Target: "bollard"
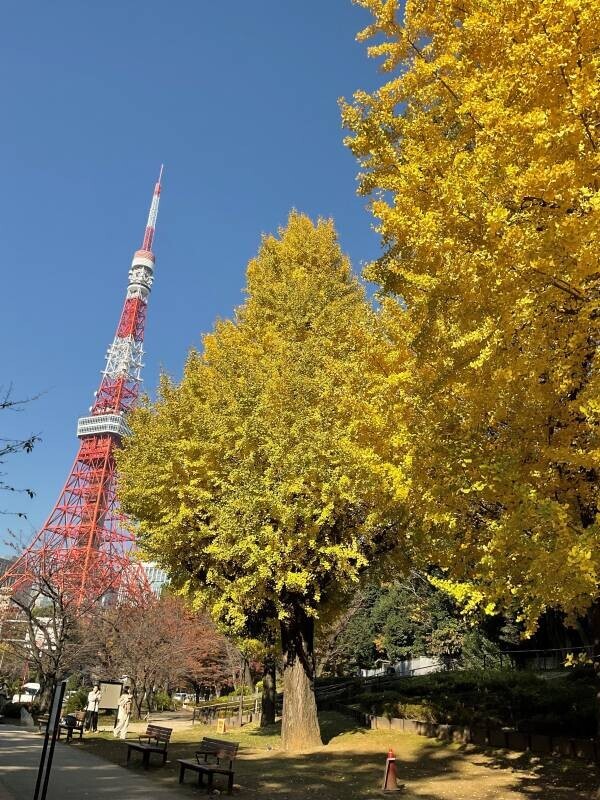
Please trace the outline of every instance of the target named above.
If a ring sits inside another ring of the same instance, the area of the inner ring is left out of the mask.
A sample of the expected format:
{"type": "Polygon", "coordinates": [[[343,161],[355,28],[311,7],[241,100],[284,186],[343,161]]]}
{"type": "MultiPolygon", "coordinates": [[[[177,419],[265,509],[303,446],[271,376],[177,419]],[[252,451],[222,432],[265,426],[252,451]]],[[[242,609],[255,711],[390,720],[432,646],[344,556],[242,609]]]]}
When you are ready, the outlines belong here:
{"type": "Polygon", "coordinates": [[[390,748],[387,755],[382,789],[383,793],[401,792],[405,785],[398,785],[397,778],[396,759],[393,750],[390,748]]]}

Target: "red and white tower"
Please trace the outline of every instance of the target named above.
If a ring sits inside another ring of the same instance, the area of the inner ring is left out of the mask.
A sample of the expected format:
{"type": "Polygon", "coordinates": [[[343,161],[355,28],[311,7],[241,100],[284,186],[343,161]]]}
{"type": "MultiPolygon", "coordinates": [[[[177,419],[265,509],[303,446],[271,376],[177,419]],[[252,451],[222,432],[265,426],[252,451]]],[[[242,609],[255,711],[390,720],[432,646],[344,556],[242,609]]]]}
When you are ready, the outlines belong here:
{"type": "Polygon", "coordinates": [[[114,339],[107,351],[106,363],[90,414],[78,420],[77,435],[80,440],[79,452],[56,504],[44,525],[24,552],[2,577],[3,592],[14,593],[47,581],[78,606],[92,604],[109,596],[119,596],[134,600],[148,593],[144,571],[132,555],[133,536],[123,525],[116,498],[115,450],[129,430],[126,422],[127,414],[135,404],[140,391],[144,332],[148,300],[153,280],[155,257],[152,250],[161,190],[162,168],[155,186],[141,249],[135,252],[131,266],[125,301],[114,339]]]}

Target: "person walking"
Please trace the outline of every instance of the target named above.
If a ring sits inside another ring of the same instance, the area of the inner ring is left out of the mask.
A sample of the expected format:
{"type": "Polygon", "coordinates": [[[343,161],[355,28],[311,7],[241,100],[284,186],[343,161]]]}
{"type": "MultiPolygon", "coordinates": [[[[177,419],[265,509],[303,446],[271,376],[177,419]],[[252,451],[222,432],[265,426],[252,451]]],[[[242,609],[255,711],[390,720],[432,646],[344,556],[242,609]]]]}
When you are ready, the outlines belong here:
{"type": "Polygon", "coordinates": [[[88,694],[86,710],[86,730],[96,732],[97,730],[99,703],[102,695],[99,684],[94,684],[93,688],[88,694]]]}
{"type": "Polygon", "coordinates": [[[130,719],[133,699],[129,691],[129,687],[125,687],[118,703],[118,709],[117,720],[113,734],[115,738],[118,737],[125,740],[130,719]]]}

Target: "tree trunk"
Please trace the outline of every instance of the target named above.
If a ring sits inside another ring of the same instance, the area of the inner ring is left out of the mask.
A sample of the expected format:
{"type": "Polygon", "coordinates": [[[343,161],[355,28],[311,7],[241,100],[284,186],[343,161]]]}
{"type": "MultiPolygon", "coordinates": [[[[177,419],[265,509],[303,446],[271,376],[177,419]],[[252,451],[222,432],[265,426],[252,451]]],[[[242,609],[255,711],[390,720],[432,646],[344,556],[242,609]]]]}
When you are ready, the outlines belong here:
{"type": "Polygon", "coordinates": [[[133,697],[134,704],[133,704],[136,710],[137,718],[140,719],[142,715],[142,706],[144,697],[146,692],[145,685],[142,688],[140,693],[136,684],[132,680],[132,685],[130,691],[133,697]]]}
{"type": "Polygon", "coordinates": [[[274,724],[276,715],[276,666],[274,654],[270,654],[264,659],[263,670],[263,683],[261,703],[261,716],[260,725],[263,726],[274,724]]]}
{"type": "Polygon", "coordinates": [[[240,673],[241,677],[241,684],[239,688],[239,693],[238,715],[239,725],[241,729],[243,722],[243,706],[245,685],[244,681],[244,677],[245,673],[241,669],[240,673]]]}
{"type": "Polygon", "coordinates": [[[282,741],[283,749],[289,752],[303,752],[322,746],[314,689],[314,622],[299,605],[294,605],[290,610],[290,616],[281,622],[281,633],[283,657],[283,686],[284,694],[282,724],[282,741]]]}
{"type": "Polygon", "coordinates": [[[55,674],[45,674],[40,679],[40,693],[38,697],[39,708],[41,713],[48,713],[49,711],[55,688],[57,684],[57,678],[55,674]]]}
{"type": "Polygon", "coordinates": [[[247,659],[245,659],[244,662],[243,681],[250,690],[251,695],[254,691],[254,682],[251,671],[249,663],[247,659]]]}

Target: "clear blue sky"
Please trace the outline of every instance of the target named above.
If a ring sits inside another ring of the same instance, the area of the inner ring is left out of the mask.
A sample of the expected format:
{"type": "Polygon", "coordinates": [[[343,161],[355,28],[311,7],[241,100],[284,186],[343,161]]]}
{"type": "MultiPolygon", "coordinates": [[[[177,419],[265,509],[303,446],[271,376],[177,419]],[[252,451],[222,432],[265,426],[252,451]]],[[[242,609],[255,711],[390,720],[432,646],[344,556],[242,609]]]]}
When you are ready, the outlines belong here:
{"type": "Polygon", "coordinates": [[[189,347],[241,302],[246,262],[256,253],[261,233],[275,231],[293,206],[314,216],[332,216],[356,269],[378,253],[379,242],[363,200],[355,195],[357,164],[343,145],[337,98],[379,85],[381,78],[354,37],[370,16],[347,0],[268,0],[210,3],[197,0],[103,0],[99,2],[37,0],[4,4],[0,32],[2,190],[0,194],[1,251],[0,384],[13,383],[15,397],[44,393],[19,414],[1,413],[0,437],[39,433],[43,438],[32,454],[13,457],[6,463],[7,480],[34,488],[36,499],[0,495],[0,508],[26,510],[28,523],[0,516],[0,531],[12,527],[28,539],[43,522],[61,489],[77,449],[76,418],[87,412],[122,305],[131,256],[140,243],[158,164],[165,161],[165,179],[155,245],[157,268],[146,329],[145,389],[153,393],[161,367],[177,378],[189,347]]]}

